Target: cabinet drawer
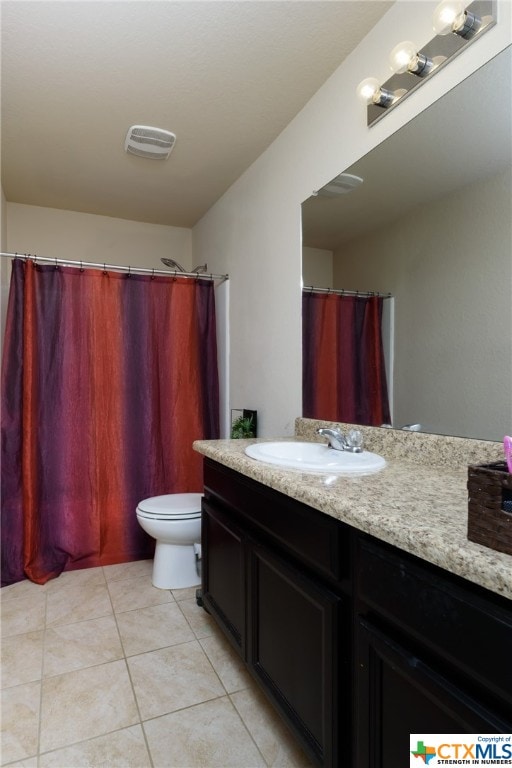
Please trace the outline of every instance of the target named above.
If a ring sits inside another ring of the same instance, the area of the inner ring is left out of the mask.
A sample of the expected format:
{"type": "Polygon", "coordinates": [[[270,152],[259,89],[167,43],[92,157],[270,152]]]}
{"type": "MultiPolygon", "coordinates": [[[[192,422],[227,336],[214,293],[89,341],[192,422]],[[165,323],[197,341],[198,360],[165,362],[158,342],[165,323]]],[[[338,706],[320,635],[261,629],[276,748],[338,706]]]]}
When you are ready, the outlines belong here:
{"type": "Polygon", "coordinates": [[[379,614],[459,669],[466,675],[491,690],[512,705],[512,665],[509,651],[512,647],[512,607],[505,601],[478,588],[467,587],[450,574],[434,566],[428,566],[407,555],[392,551],[368,539],[361,539],[359,548],[358,589],[359,597],[372,613],[379,614]]]}
{"type": "Polygon", "coordinates": [[[293,556],[319,573],[337,582],[344,580],[348,581],[350,570],[350,536],[348,527],[324,514],[214,462],[205,460],[205,495],[207,500],[211,495],[242,517],[245,525],[249,524],[252,529],[271,537],[281,550],[293,556]]]}

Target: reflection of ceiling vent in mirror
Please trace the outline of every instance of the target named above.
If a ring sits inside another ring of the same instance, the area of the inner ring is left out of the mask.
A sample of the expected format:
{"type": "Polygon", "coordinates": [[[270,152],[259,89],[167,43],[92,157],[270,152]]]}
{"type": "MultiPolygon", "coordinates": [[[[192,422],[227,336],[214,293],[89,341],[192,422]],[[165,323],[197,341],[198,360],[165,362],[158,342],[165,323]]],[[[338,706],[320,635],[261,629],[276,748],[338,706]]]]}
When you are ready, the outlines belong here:
{"type": "Polygon", "coordinates": [[[140,125],[134,125],[128,129],[125,141],[125,152],[149,159],[157,159],[164,160],[168,158],[176,140],[176,135],[166,130],[153,127],[140,125]]]}
{"type": "Polygon", "coordinates": [[[358,176],[346,173],[342,173],[330,181],[326,185],[316,192],[316,196],[335,197],[339,195],[348,193],[363,183],[363,179],[358,176]]]}

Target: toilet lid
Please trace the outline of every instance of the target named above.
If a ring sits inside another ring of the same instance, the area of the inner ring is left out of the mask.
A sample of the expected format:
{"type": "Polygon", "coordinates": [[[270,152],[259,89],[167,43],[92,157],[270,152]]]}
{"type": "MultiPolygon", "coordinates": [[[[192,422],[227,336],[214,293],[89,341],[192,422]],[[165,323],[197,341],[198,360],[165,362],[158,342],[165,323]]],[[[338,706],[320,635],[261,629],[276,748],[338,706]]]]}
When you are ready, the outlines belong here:
{"type": "Polygon", "coordinates": [[[187,519],[196,518],[201,515],[201,504],[202,494],[198,493],[185,493],[181,494],[170,494],[153,497],[140,501],[137,508],[137,513],[147,517],[166,519],[187,519]]]}

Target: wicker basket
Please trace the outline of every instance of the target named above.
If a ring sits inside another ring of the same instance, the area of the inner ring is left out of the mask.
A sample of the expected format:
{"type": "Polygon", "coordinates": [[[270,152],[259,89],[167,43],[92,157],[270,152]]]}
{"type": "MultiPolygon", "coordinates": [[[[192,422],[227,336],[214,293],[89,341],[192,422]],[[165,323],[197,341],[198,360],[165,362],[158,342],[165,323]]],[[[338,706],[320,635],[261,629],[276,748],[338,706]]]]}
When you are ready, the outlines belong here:
{"type": "Polygon", "coordinates": [[[505,500],[512,500],[512,474],[508,472],[505,462],[496,462],[491,464],[477,465],[469,465],[468,470],[468,539],[500,552],[512,554],[512,513],[503,510],[502,505],[505,500]]]}

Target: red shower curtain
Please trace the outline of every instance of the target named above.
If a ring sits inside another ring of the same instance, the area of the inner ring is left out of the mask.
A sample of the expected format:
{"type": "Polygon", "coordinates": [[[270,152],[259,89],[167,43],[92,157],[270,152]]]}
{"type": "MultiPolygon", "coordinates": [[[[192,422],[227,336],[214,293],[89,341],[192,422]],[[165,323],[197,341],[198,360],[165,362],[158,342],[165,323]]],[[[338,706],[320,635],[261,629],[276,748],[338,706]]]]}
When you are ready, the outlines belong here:
{"type": "Polygon", "coordinates": [[[390,422],[390,417],[382,340],[382,315],[383,297],[365,297],[313,292],[305,290],[303,294],[303,416],[310,418],[375,426],[390,422]]]}
{"type": "Polygon", "coordinates": [[[202,466],[200,456],[192,450],[193,439],[218,437],[219,427],[214,294],[212,281],[144,276],[75,268],[34,265],[31,260],[14,259],[2,367],[2,585],[28,578],[41,584],[65,570],[123,562],[152,556],[154,541],[138,526],[135,511],[138,500],[158,494],[202,491],[202,466]]]}

